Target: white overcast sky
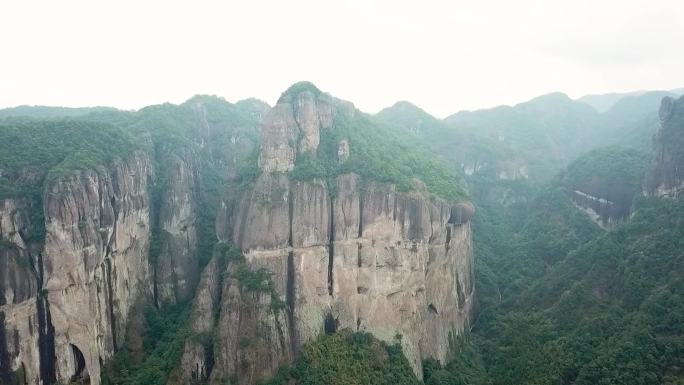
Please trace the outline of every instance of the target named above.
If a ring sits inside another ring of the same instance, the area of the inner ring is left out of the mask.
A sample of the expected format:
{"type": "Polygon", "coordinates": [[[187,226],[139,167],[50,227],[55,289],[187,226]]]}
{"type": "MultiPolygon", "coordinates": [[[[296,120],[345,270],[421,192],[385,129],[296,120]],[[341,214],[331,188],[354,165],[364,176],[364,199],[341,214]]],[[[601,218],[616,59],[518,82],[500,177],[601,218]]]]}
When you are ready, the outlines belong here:
{"type": "Polygon", "coordinates": [[[462,110],[517,103],[547,92],[562,91],[575,98],[584,94],[645,89],[670,89],[684,86],[684,0],[623,0],[405,1],[401,0],[329,1],[324,0],[174,1],[68,1],[0,0],[0,107],[28,104],[75,106],[109,105],[130,110],[166,101],[180,103],[195,94],[216,94],[232,101],[255,96],[273,105],[282,91],[295,81],[308,80],[334,95],[354,102],[361,109],[372,113],[399,100],[408,100],[441,117],[462,110]]]}

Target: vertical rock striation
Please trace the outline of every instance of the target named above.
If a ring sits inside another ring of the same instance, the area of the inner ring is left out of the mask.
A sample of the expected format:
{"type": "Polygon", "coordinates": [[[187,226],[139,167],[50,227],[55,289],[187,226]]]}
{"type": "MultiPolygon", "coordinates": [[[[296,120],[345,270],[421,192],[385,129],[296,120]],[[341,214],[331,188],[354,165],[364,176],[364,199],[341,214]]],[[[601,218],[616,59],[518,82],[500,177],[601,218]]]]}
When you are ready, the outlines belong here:
{"type": "Polygon", "coordinates": [[[42,261],[45,278],[43,286],[46,293],[51,322],[54,329],[55,368],[57,380],[67,382],[73,379],[89,377],[92,384],[99,384],[101,364],[122,344],[129,312],[138,296],[151,290],[147,256],[150,232],[148,182],[152,171],[149,158],[142,152],[125,160],[116,161],[112,166],[81,171],[71,176],[58,179],[47,187],[44,199],[46,235],[42,261]]]}
{"type": "Polygon", "coordinates": [[[40,382],[40,357],[39,340],[40,332],[37,308],[40,301],[37,297],[39,281],[35,266],[36,260],[35,246],[31,244],[29,237],[33,226],[30,215],[32,209],[30,200],[25,198],[0,199],[0,380],[9,383],[16,380],[22,383],[34,384],[40,382]]]}
{"type": "MultiPolygon", "coordinates": [[[[321,130],[334,129],[333,121],[335,113],[352,113],[347,104],[307,89],[298,93],[286,92],[264,121],[262,132],[263,140],[259,162],[261,172],[251,188],[238,198],[233,194],[226,198],[221,206],[217,227],[220,240],[238,245],[245,254],[249,266],[253,269],[265,269],[271,273],[276,294],[286,306],[282,313],[263,313],[265,299],[251,297],[246,305],[244,294],[234,285],[225,282],[223,304],[219,318],[220,342],[237,350],[221,349],[217,356],[215,371],[220,370],[222,379],[233,377],[242,384],[272,375],[279,364],[288,361],[300,346],[320,334],[342,328],[367,331],[388,342],[395,341],[399,334],[406,354],[418,374],[423,359],[431,357],[444,361],[448,358],[450,341],[469,325],[474,298],[472,245],[469,221],[475,211],[468,202],[451,204],[430,194],[417,181],[417,192],[398,192],[395,185],[366,180],[353,173],[342,174],[328,181],[291,179],[286,172],[292,170],[298,156],[317,150],[321,130]],[[245,318],[265,328],[261,332],[270,345],[279,347],[268,355],[249,355],[255,350],[235,348],[236,338],[245,318]],[[259,368],[245,372],[242,367],[259,368]],[[288,349],[282,342],[290,341],[288,349]]],[[[337,144],[335,158],[343,163],[354,150],[346,140],[337,144]]]]}
{"type": "Polygon", "coordinates": [[[199,211],[197,192],[199,180],[199,167],[195,155],[188,149],[184,149],[179,155],[171,154],[163,170],[162,182],[160,185],[163,189],[159,195],[158,210],[157,236],[160,243],[159,255],[155,262],[155,286],[156,300],[158,304],[184,302],[192,298],[197,282],[199,271],[197,254],[198,237],[196,225],[199,211]]]}
{"type": "Polygon", "coordinates": [[[659,114],[661,127],[654,137],[654,158],[645,186],[645,193],[651,196],[675,198],[679,197],[684,191],[684,146],[684,96],[676,100],[670,97],[665,97],[662,101],[659,114]]]}

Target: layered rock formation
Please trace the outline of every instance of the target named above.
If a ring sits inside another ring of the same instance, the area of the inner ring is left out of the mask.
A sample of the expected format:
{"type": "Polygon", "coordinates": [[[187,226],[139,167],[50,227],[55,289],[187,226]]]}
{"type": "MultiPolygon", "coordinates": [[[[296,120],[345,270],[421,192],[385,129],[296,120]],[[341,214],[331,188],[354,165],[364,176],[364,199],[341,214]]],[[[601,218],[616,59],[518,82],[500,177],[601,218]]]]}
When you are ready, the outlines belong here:
{"type": "Polygon", "coordinates": [[[676,100],[670,97],[664,97],[659,113],[661,127],[654,137],[654,159],[645,186],[645,193],[651,196],[677,198],[684,192],[684,153],[682,149],[684,145],[684,96],[676,100]]]}
{"type": "MultiPolygon", "coordinates": [[[[259,164],[262,172],[249,190],[240,196],[229,194],[223,204],[217,225],[220,240],[238,245],[245,254],[249,266],[253,269],[265,269],[271,273],[276,293],[287,306],[281,311],[269,312],[264,310],[270,302],[260,298],[251,298],[249,306],[241,305],[238,289],[224,291],[224,303],[233,302],[232,306],[221,307],[220,329],[234,333],[244,328],[244,318],[262,321],[260,334],[278,348],[267,353],[255,348],[251,357],[219,349],[215,362],[230,362],[231,366],[220,365],[223,377],[234,376],[242,385],[271,374],[282,363],[287,362],[302,344],[322,333],[342,328],[367,331],[386,341],[394,341],[399,336],[412,365],[419,373],[422,359],[432,357],[443,361],[447,358],[449,341],[467,327],[473,303],[472,256],[469,220],[474,212],[472,205],[465,203],[452,205],[420,188],[413,192],[399,192],[394,185],[367,180],[354,173],[342,174],[327,182],[317,179],[296,181],[283,172],[293,169],[297,156],[317,150],[318,134],[324,130],[334,130],[335,114],[351,113],[348,107],[336,109],[337,100],[310,90],[284,95],[265,120],[262,130],[263,140],[259,164]]],[[[337,160],[343,162],[354,149],[343,139],[337,149],[337,160]]]]}
{"type": "Polygon", "coordinates": [[[35,246],[29,238],[32,231],[30,199],[20,198],[13,199],[9,198],[0,200],[0,382],[9,383],[16,378],[27,383],[38,383],[40,376],[40,361],[39,341],[41,334],[41,319],[38,309],[44,309],[44,300],[36,297],[40,283],[35,267],[38,260],[35,251],[35,246]]]}
{"type": "Polygon", "coordinates": [[[3,274],[3,331],[13,337],[0,346],[6,347],[4,373],[13,372],[15,380],[30,384],[64,382],[79,378],[91,378],[93,383],[99,383],[101,363],[111,356],[122,342],[131,306],[142,293],[152,292],[147,258],[150,238],[148,180],[151,176],[150,160],[145,153],[137,153],[125,160],[119,160],[107,167],[81,171],[55,180],[47,187],[42,199],[42,207],[30,207],[31,199],[4,199],[2,206],[2,237],[6,247],[0,254],[0,260],[5,267],[3,274]],[[43,245],[24,241],[31,232],[44,231],[43,245]],[[44,218],[34,215],[37,210],[43,211],[44,218]],[[32,222],[32,218],[40,219],[41,223],[32,222]]]}
{"type": "MultiPolygon", "coordinates": [[[[336,128],[336,118],[350,119],[358,113],[349,102],[339,101],[307,84],[292,87],[264,117],[257,175],[247,186],[237,168],[254,142],[251,134],[217,118],[227,111],[224,102],[200,96],[181,106],[158,106],[140,112],[133,130],[147,146],[96,167],[37,177],[31,187],[43,193],[33,197],[13,197],[0,199],[0,383],[52,384],[82,381],[97,385],[105,365],[139,327],[141,305],[182,304],[192,299],[188,330],[180,361],[168,382],[176,385],[201,381],[248,384],[273,375],[280,366],[292,361],[301,345],[321,334],[342,328],[367,331],[388,342],[400,341],[417,373],[427,356],[446,361],[451,340],[469,326],[474,294],[470,220],[475,211],[469,202],[449,202],[432,194],[420,180],[413,180],[411,192],[349,171],[323,178],[295,178],[291,173],[301,156],[319,157],[323,143],[331,161],[341,165],[353,160],[355,148],[347,136],[328,144],[321,139],[336,128]],[[245,259],[214,255],[200,273],[207,246],[216,240],[206,234],[208,217],[211,233],[214,213],[217,239],[238,246],[245,259]],[[219,204],[210,196],[216,188],[227,193],[219,204]]],[[[252,101],[242,106],[260,119],[266,108],[252,101]]]]}
{"type": "MultiPolygon", "coordinates": [[[[0,383],[51,384],[78,381],[98,385],[103,367],[131,334],[127,327],[135,314],[140,328],[140,308],[146,304],[183,303],[193,298],[199,279],[200,225],[207,215],[206,184],[202,184],[203,173],[235,178],[239,157],[252,149],[255,123],[269,106],[257,101],[244,101],[239,107],[211,97],[196,97],[184,105],[154,107],[131,116],[134,127],[129,129],[145,144],[140,149],[87,169],[61,170],[53,175],[34,168],[0,170],[0,176],[26,194],[15,193],[0,198],[0,383]],[[226,144],[222,151],[214,153],[217,146],[226,144]]],[[[217,295],[205,278],[202,292],[217,295]]],[[[200,301],[194,306],[203,309],[210,305],[200,301]]]]}
{"type": "Polygon", "coordinates": [[[125,161],[117,162],[110,167],[79,172],[72,176],[57,181],[47,189],[44,200],[46,236],[43,255],[44,284],[54,332],[56,378],[62,381],[89,376],[94,384],[99,383],[101,364],[122,344],[130,309],[140,294],[151,290],[147,257],[150,233],[148,183],[152,171],[149,158],[141,153],[125,161]]]}

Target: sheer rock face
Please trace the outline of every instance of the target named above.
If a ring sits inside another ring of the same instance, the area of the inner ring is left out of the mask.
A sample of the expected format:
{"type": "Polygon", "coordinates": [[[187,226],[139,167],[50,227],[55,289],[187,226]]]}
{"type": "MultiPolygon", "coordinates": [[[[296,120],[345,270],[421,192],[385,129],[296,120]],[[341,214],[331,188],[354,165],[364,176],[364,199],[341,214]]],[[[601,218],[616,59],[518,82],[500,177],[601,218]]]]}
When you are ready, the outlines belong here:
{"type": "Polygon", "coordinates": [[[197,290],[194,301],[189,325],[192,335],[184,344],[182,357],[179,365],[176,369],[177,373],[171,376],[168,385],[198,383],[208,380],[213,363],[212,356],[212,343],[215,343],[213,332],[215,324],[215,316],[219,310],[221,294],[221,277],[223,264],[217,258],[213,258],[204,269],[197,290]]]}
{"type": "Polygon", "coordinates": [[[7,199],[0,202],[0,234],[3,244],[0,254],[0,303],[1,333],[7,337],[0,341],[0,374],[4,379],[9,372],[19,375],[21,383],[34,384],[70,381],[75,374],[88,375],[94,385],[100,381],[100,366],[123,341],[126,324],[132,304],[142,294],[152,292],[147,258],[150,231],[148,183],[151,173],[150,158],[139,152],[127,159],[94,169],[79,171],[67,177],[59,177],[48,184],[43,195],[42,207],[31,207],[36,203],[27,198],[7,199]],[[43,245],[29,236],[41,230],[43,224],[45,228],[43,245]],[[38,211],[43,211],[44,223],[31,223],[38,211]]]}
{"type": "Polygon", "coordinates": [[[47,188],[44,199],[46,235],[43,258],[45,280],[44,284],[52,323],[54,327],[55,368],[58,381],[67,382],[77,373],[88,373],[93,384],[99,384],[101,362],[111,356],[116,348],[122,344],[129,312],[135,300],[143,293],[152,291],[147,259],[150,232],[148,182],[151,173],[150,160],[140,153],[126,161],[115,162],[111,167],[78,172],[73,176],[57,180],[47,188]],[[79,353],[83,356],[85,368],[78,361],[79,353]]]}
{"type": "Polygon", "coordinates": [[[37,291],[37,280],[33,266],[34,262],[30,247],[26,239],[32,229],[29,215],[31,211],[30,200],[23,198],[0,200],[0,306],[8,304],[17,304],[34,297],[37,291]]]}
{"type": "MultiPolygon", "coordinates": [[[[405,352],[418,374],[423,358],[432,357],[443,361],[447,359],[449,341],[468,327],[474,299],[472,247],[469,221],[475,212],[471,203],[463,202],[452,205],[431,196],[423,189],[419,192],[397,192],[395,185],[365,180],[353,173],[338,176],[327,184],[320,180],[303,181],[290,179],[284,172],[293,168],[295,153],[315,148],[320,130],[335,128],[323,118],[334,115],[307,91],[298,95],[283,97],[264,122],[261,173],[251,189],[240,196],[229,194],[221,206],[217,227],[220,240],[233,242],[242,249],[251,269],[266,269],[271,273],[275,292],[285,304],[284,319],[259,311],[260,298],[251,298],[247,307],[244,294],[227,282],[223,302],[232,301],[233,306],[222,306],[218,330],[223,330],[221,340],[235,340],[242,317],[262,313],[262,326],[269,325],[263,332],[269,345],[279,346],[276,354],[252,356],[252,349],[222,352],[234,359],[226,361],[217,360],[215,368],[223,377],[235,375],[241,384],[272,375],[279,364],[290,359],[300,346],[327,330],[341,328],[367,331],[391,343],[400,335],[405,352]],[[274,125],[272,121],[297,123],[293,127],[283,124],[274,125]],[[334,195],[327,189],[330,182],[336,186],[334,195]],[[258,370],[244,371],[238,363],[258,370]],[[278,345],[275,341],[286,341],[288,346],[278,345]],[[287,149],[279,154],[273,149],[287,149]]],[[[341,101],[337,106],[337,112],[352,113],[341,101]]],[[[353,152],[346,143],[343,153],[353,152]]]]}
{"type": "Polygon", "coordinates": [[[29,200],[24,198],[0,199],[0,382],[5,381],[14,372],[23,371],[23,381],[30,384],[38,383],[40,370],[38,342],[39,330],[37,306],[38,278],[34,270],[35,256],[28,238],[32,226],[30,216],[31,209],[29,200]]]}
{"type": "Polygon", "coordinates": [[[662,102],[660,110],[661,129],[654,135],[654,158],[651,170],[648,174],[645,189],[646,195],[661,197],[676,198],[684,194],[684,151],[681,150],[684,146],[684,96],[676,100],[670,97],[665,97],[662,102]]]}
{"type": "Polygon", "coordinates": [[[360,189],[360,178],[354,174],[341,175],[336,179],[337,193],[334,199],[330,200],[325,184],[315,180],[311,182],[291,181],[286,186],[287,177],[264,173],[260,178],[274,178],[282,183],[282,194],[266,194],[266,200],[257,205],[244,199],[238,212],[246,218],[232,231],[253,269],[264,268],[271,272],[276,291],[291,313],[291,318],[282,324],[278,338],[292,341],[291,350],[295,351],[300,346],[323,332],[326,318],[332,318],[336,328],[368,331],[391,343],[399,333],[407,355],[418,372],[423,358],[447,359],[449,338],[459,334],[468,324],[473,302],[472,250],[469,220],[473,212],[472,205],[466,203],[452,207],[445,202],[419,193],[398,193],[393,185],[367,181],[364,189],[360,189]],[[268,228],[267,234],[281,234],[279,243],[268,238],[269,243],[260,245],[251,232],[258,227],[268,228]],[[256,218],[261,225],[252,225],[249,218],[256,218]],[[292,234],[289,243],[285,234],[292,234]]]}
{"type": "Polygon", "coordinates": [[[296,155],[306,152],[316,151],[320,141],[320,129],[329,129],[333,123],[333,99],[327,94],[316,95],[311,91],[305,91],[294,95],[284,95],[279,102],[265,117],[262,128],[262,146],[259,161],[260,168],[265,172],[286,172],[292,170],[294,166],[296,155]]]}
{"type": "MultiPolygon", "coordinates": [[[[46,179],[46,170],[0,170],[3,177],[18,186],[42,189],[42,197],[0,198],[0,383],[44,384],[69,383],[75,377],[89,377],[91,385],[99,385],[101,367],[123,343],[126,336],[137,336],[136,341],[129,340],[137,354],[143,350],[139,332],[143,325],[142,308],[156,300],[157,304],[182,302],[193,298],[199,278],[198,256],[201,182],[202,170],[200,156],[206,156],[228,180],[235,180],[238,159],[250,151],[253,145],[253,125],[269,107],[261,103],[243,102],[233,108],[252,111],[250,118],[233,109],[238,119],[234,121],[225,105],[214,117],[200,99],[190,106],[192,110],[186,127],[193,140],[181,148],[153,142],[150,133],[142,133],[141,140],[155,152],[141,151],[96,167],[46,179]],[[150,246],[154,233],[158,255],[156,259],[150,257],[150,246]],[[228,139],[214,144],[211,138],[228,139]]],[[[213,328],[213,314],[221,292],[218,277],[223,271],[208,271],[195,304],[194,330],[213,328]],[[204,297],[209,292],[212,300],[204,297]]],[[[195,366],[201,376],[207,377],[211,368],[203,346],[196,344],[185,347],[184,367],[195,366]],[[205,367],[196,367],[202,361],[205,367]]]]}
{"type": "Polygon", "coordinates": [[[236,383],[241,385],[254,384],[256,380],[271,376],[280,365],[290,362],[294,356],[290,346],[290,338],[286,311],[274,307],[270,293],[263,291],[253,291],[245,289],[235,277],[236,265],[229,264],[226,274],[227,278],[223,283],[220,315],[216,331],[218,337],[215,341],[215,361],[210,380],[210,384],[236,383]]]}
{"type": "Polygon", "coordinates": [[[160,239],[162,243],[159,257],[156,262],[156,280],[157,302],[162,303],[173,303],[185,301],[192,298],[197,283],[198,271],[198,260],[196,255],[197,245],[197,232],[196,225],[198,214],[196,191],[199,177],[197,161],[192,153],[186,150],[179,155],[172,155],[170,164],[166,169],[165,178],[167,185],[160,197],[159,218],[160,239]]]}

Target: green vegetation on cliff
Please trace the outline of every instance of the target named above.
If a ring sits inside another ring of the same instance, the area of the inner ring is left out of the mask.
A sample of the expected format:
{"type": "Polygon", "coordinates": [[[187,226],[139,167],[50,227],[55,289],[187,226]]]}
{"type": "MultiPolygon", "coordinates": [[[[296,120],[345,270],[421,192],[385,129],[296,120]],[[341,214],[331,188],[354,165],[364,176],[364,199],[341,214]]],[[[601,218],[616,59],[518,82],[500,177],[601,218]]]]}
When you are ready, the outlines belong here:
{"type": "Polygon", "coordinates": [[[649,158],[647,154],[634,149],[615,146],[611,146],[592,150],[581,156],[571,164],[563,174],[564,183],[568,186],[576,185],[587,181],[591,179],[599,179],[605,184],[614,184],[627,185],[638,190],[643,180],[646,169],[649,163],[649,158]]]}
{"type": "Polygon", "coordinates": [[[416,179],[424,183],[428,191],[446,200],[459,200],[467,197],[465,185],[455,166],[451,166],[433,153],[423,141],[356,110],[353,114],[342,112],[336,114],[332,129],[320,131],[320,144],[316,154],[303,154],[297,157],[295,167],[291,174],[294,178],[307,180],[315,178],[328,179],[344,173],[354,172],[367,179],[396,184],[398,191],[409,191],[417,188],[416,179]],[[337,161],[338,145],[343,140],[347,140],[349,145],[349,158],[341,163],[337,161]]]}
{"type": "MultiPolygon", "coordinates": [[[[632,219],[612,232],[603,233],[587,241],[576,242],[573,248],[559,244],[555,251],[571,250],[554,264],[545,264],[543,273],[526,274],[529,283],[513,291],[499,301],[492,301],[486,306],[493,306],[477,325],[475,330],[486,368],[495,384],[535,384],[544,383],[573,384],[680,383],[684,377],[682,366],[684,347],[684,288],[681,277],[684,273],[684,243],[684,202],[648,200],[642,198],[632,219]]],[[[526,248],[517,265],[533,264],[545,257],[545,252],[526,248]]],[[[513,279],[500,272],[499,276],[506,281],[513,279]]]]}
{"type": "Polygon", "coordinates": [[[282,367],[273,379],[261,383],[261,385],[284,385],[293,383],[299,385],[316,385],[320,384],[333,385],[416,385],[420,384],[402,351],[399,342],[389,345],[374,338],[371,334],[360,332],[353,333],[345,329],[330,335],[323,335],[303,346],[299,356],[291,366],[282,367]]]}
{"type": "Polygon", "coordinates": [[[189,313],[189,306],[186,304],[167,305],[157,310],[152,306],[147,306],[144,311],[143,329],[134,331],[133,334],[139,333],[142,338],[138,346],[133,346],[129,340],[117,351],[115,355],[102,370],[100,382],[104,385],[166,385],[167,379],[182,355],[183,342],[190,334],[186,325],[189,313]]]}
{"type": "Polygon", "coordinates": [[[69,119],[42,121],[8,119],[0,122],[0,185],[0,197],[23,192],[22,187],[41,185],[43,179],[47,174],[51,178],[61,176],[75,169],[90,169],[109,162],[118,157],[124,157],[139,148],[132,135],[124,129],[107,123],[81,121],[69,119]]]}
{"type": "MultiPolygon", "coordinates": [[[[478,213],[473,222],[475,252],[477,257],[476,276],[480,309],[472,334],[463,351],[474,350],[481,358],[481,367],[489,378],[466,382],[472,384],[677,384],[683,382],[684,326],[684,253],[684,201],[637,198],[631,218],[610,232],[602,231],[571,205],[568,187],[590,180],[602,180],[597,189],[624,182],[638,189],[647,160],[641,152],[612,147],[591,152],[582,157],[542,189],[528,202],[506,206],[487,200],[478,203],[478,213]]],[[[451,364],[469,362],[468,353],[460,353],[451,364]]]]}

